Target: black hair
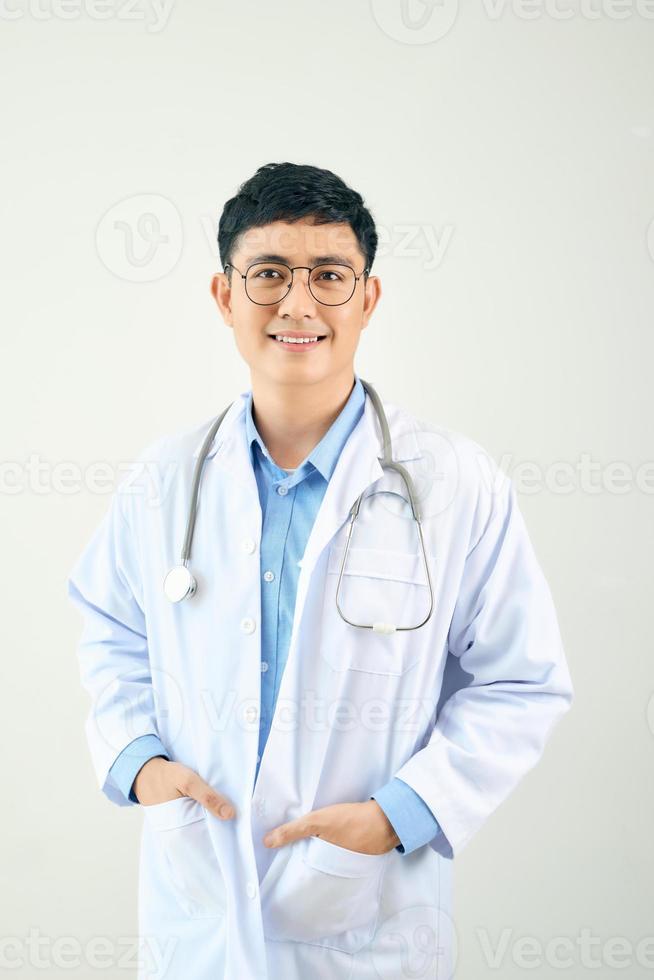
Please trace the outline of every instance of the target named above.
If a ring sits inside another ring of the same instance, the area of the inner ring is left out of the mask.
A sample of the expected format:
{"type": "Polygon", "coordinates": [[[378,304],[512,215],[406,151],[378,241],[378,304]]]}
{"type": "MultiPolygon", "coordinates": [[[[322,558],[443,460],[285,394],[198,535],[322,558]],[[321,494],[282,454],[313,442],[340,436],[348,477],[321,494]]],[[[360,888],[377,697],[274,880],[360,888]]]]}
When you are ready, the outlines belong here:
{"type": "MultiPolygon", "coordinates": [[[[374,221],[360,194],[346,185],[344,181],[331,171],[313,166],[285,162],[266,164],[258,168],[255,174],[240,186],[236,195],[226,202],[219,222],[218,243],[220,258],[224,269],[231,261],[239,236],[250,229],[278,221],[294,222],[311,215],[315,224],[348,223],[353,230],[365,259],[365,267],[370,270],[377,250],[378,238],[374,221]]],[[[231,265],[227,276],[231,283],[231,265]]]]}

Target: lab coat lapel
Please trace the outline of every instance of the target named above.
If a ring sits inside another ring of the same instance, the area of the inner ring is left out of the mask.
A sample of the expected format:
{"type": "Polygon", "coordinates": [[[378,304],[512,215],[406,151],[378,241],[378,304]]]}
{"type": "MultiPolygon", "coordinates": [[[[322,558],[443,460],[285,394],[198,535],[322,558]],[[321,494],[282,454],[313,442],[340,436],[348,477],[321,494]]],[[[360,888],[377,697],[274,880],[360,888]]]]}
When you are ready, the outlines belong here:
{"type": "MultiPolygon", "coordinates": [[[[301,606],[301,584],[305,584],[324,548],[347,519],[351,508],[358,496],[385,474],[380,462],[384,450],[380,426],[371,399],[366,397],[363,415],[351,434],[342,451],[329,483],[310,535],[303,558],[299,563],[303,573],[298,586],[297,606],[301,606]]],[[[395,432],[393,423],[397,418],[397,412],[387,411],[393,445],[393,457],[396,462],[420,458],[420,451],[415,431],[411,429],[404,433],[395,432]]]]}
{"type": "MultiPolygon", "coordinates": [[[[225,473],[231,482],[239,483],[239,491],[244,490],[251,499],[247,503],[259,505],[258,490],[245,433],[245,412],[249,392],[243,392],[232,402],[215,435],[206,457],[206,464],[225,473]]],[[[205,429],[202,437],[199,441],[193,454],[196,462],[209,429],[205,429]]]]}

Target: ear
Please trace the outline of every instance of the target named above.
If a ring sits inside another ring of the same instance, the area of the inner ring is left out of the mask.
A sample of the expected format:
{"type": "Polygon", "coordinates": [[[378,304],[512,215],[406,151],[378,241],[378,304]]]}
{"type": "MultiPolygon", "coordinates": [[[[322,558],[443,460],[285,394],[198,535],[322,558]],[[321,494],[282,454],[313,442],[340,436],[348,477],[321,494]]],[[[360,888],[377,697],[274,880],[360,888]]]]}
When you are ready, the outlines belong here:
{"type": "Polygon", "coordinates": [[[226,325],[233,326],[233,321],[231,301],[231,290],[226,273],[216,273],[212,279],[210,289],[222,317],[226,325]]]}
{"type": "Polygon", "coordinates": [[[362,330],[366,327],[371,316],[382,294],[381,285],[381,281],[378,276],[369,276],[365,284],[364,302],[362,314],[362,330]]]}

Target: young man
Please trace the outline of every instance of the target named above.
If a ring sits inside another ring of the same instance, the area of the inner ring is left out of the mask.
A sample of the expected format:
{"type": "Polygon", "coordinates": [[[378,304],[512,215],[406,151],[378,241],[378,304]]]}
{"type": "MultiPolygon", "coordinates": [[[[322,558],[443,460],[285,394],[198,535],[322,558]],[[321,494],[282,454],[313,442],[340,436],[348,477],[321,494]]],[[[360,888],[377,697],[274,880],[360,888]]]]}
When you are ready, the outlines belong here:
{"type": "Polygon", "coordinates": [[[536,762],[554,725],[572,704],[573,692],[551,595],[531,545],[512,484],[479,445],[457,432],[422,425],[410,413],[382,400],[387,434],[368,386],[353,370],[356,348],[381,295],[380,280],[370,274],[377,242],[374,221],[359,195],[328,170],[286,163],[263,166],[225,206],[218,233],[223,272],[213,277],[212,294],[250,370],[252,388],[230,404],[212,436],[212,421],[154,443],[143,452],[69,578],[69,595],[85,615],[79,654],[82,679],[93,700],[86,730],[99,784],[112,803],[144,805],[139,900],[140,933],[166,964],[165,977],[213,980],[400,977],[407,954],[430,958],[425,975],[450,978],[455,955],[451,920],[451,861],[536,762]],[[189,567],[177,568],[194,491],[194,470],[204,452],[189,567]]]}

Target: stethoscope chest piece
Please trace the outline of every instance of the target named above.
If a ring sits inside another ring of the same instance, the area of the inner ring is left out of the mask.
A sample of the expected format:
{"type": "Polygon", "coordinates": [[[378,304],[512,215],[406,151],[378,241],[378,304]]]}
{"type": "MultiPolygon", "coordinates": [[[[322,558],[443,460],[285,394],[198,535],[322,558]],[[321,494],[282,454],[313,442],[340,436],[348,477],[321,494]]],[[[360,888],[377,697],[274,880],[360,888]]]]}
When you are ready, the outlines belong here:
{"type": "Polygon", "coordinates": [[[167,598],[172,602],[179,602],[192,596],[195,592],[198,584],[186,565],[180,564],[172,568],[167,574],[164,581],[164,591],[167,598]]]}

